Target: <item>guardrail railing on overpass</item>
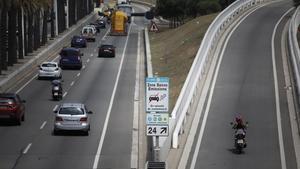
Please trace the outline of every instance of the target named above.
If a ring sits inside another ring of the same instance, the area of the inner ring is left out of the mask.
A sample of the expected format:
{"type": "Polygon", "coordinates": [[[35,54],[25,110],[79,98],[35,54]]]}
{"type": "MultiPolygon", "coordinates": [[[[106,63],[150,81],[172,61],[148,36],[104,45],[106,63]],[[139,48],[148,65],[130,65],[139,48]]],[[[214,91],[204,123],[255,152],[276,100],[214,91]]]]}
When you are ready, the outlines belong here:
{"type": "MultiPolygon", "coordinates": [[[[294,80],[296,84],[295,87],[296,90],[295,91],[296,96],[297,104],[300,105],[300,53],[299,44],[297,38],[298,29],[300,22],[300,5],[296,10],[292,17],[290,21],[288,32],[288,42],[290,57],[291,57],[292,65],[294,76],[294,80]]],[[[297,111],[296,114],[297,121],[298,127],[298,131],[299,129],[299,115],[297,111]]]]}
{"type": "MultiPolygon", "coordinates": [[[[172,141],[172,147],[177,149],[179,137],[183,130],[184,124],[186,120],[186,116],[192,106],[198,103],[194,103],[194,100],[197,100],[197,95],[199,88],[199,83],[202,78],[208,58],[214,51],[219,39],[226,28],[239,16],[245,11],[246,11],[252,7],[262,3],[268,2],[273,0],[240,0],[236,1],[227,8],[220,13],[209,27],[206,33],[198,51],[188,75],[180,94],[174,108],[172,112],[172,120],[171,121],[175,123],[175,129],[173,130],[172,141]]],[[[172,124],[169,125],[172,126],[172,124]]],[[[169,130],[172,131],[172,129],[169,130]]]]}

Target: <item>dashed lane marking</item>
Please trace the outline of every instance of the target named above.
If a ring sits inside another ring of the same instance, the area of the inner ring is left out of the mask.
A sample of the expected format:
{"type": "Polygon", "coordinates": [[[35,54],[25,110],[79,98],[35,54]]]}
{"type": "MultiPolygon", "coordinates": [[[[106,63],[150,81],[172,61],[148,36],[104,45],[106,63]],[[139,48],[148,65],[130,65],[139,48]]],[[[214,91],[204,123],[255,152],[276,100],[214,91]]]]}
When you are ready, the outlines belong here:
{"type": "Polygon", "coordinates": [[[23,154],[26,154],[32,145],[32,143],[30,143],[30,145],[29,143],[25,149],[24,148],[23,154]]]}
{"type": "Polygon", "coordinates": [[[54,112],[58,107],[58,105],[56,105],[53,109],[54,112]]]}
{"type": "Polygon", "coordinates": [[[48,121],[44,121],[41,126],[40,129],[41,130],[44,128],[47,122],[48,121]]]}

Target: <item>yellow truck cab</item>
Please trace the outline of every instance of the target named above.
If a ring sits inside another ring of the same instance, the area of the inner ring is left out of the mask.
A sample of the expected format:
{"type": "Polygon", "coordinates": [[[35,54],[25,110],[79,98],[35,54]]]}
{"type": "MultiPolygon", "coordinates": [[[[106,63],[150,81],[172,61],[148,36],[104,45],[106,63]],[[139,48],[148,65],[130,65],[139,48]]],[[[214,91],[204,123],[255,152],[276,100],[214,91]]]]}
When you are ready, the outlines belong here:
{"type": "Polygon", "coordinates": [[[128,23],[127,22],[128,18],[126,13],[120,10],[116,10],[112,13],[111,20],[111,30],[110,35],[115,35],[126,36],[128,32],[127,32],[128,27],[128,23]]]}

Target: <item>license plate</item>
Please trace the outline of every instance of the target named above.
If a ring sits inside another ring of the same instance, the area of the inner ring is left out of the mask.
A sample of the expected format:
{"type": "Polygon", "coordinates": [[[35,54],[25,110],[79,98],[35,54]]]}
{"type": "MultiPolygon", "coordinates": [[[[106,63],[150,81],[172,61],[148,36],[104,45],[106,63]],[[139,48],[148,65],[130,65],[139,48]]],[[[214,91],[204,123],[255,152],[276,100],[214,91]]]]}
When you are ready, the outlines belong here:
{"type": "Polygon", "coordinates": [[[239,140],[237,140],[238,145],[239,144],[243,144],[245,142],[241,139],[239,140]]]}
{"type": "Polygon", "coordinates": [[[82,40],[78,39],[75,41],[79,43],[79,42],[82,40]]]}
{"type": "Polygon", "coordinates": [[[58,92],[57,94],[55,91],[54,96],[58,96],[58,92]]]}

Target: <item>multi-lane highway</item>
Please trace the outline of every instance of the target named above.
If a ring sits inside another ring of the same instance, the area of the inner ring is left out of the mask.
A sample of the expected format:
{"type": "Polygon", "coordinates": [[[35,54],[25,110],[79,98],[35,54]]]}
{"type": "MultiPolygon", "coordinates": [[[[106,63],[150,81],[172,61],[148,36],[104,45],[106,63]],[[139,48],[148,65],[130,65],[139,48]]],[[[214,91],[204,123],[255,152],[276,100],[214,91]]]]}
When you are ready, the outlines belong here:
{"type": "Polygon", "coordinates": [[[260,8],[252,12],[235,27],[225,43],[224,49],[216,66],[215,71],[208,96],[206,102],[206,106],[202,111],[201,123],[198,125],[197,132],[187,164],[187,168],[224,169],[235,169],[239,168],[248,169],[293,169],[297,168],[293,139],[291,130],[289,109],[288,109],[284,71],[282,52],[282,32],[290,14],[288,12],[292,7],[292,1],[281,1],[279,2],[270,4],[260,8]],[[243,154],[237,154],[234,150],[234,131],[231,127],[230,123],[238,113],[242,114],[243,118],[249,122],[246,138],[248,145],[243,154]]]}
{"type": "MultiPolygon", "coordinates": [[[[21,97],[26,100],[26,111],[25,120],[20,127],[6,123],[0,123],[0,169],[82,169],[103,168],[126,169],[131,168],[132,163],[132,140],[137,138],[132,138],[134,112],[139,113],[134,110],[134,98],[136,79],[136,75],[138,71],[143,72],[143,70],[136,70],[138,64],[144,64],[137,61],[143,52],[138,50],[143,41],[142,30],[146,19],[136,17],[131,24],[128,36],[108,36],[107,33],[109,28],[101,30],[101,33],[97,35],[97,39],[95,43],[92,42],[88,43],[88,47],[81,49],[84,54],[83,59],[83,70],[63,70],[63,81],[64,96],[62,101],[52,101],[51,96],[51,82],[48,80],[39,80],[35,77],[21,88],[11,92],[18,92],[21,97]],[[53,111],[61,102],[78,102],[86,104],[88,108],[93,111],[91,118],[91,130],[89,136],[83,136],[77,133],[66,133],[56,136],[52,134],[53,128],[54,115],[53,111]],[[116,46],[116,58],[97,58],[99,44],[108,42],[116,46]]],[[[144,9],[133,7],[138,12],[142,12],[144,9]]]]}

